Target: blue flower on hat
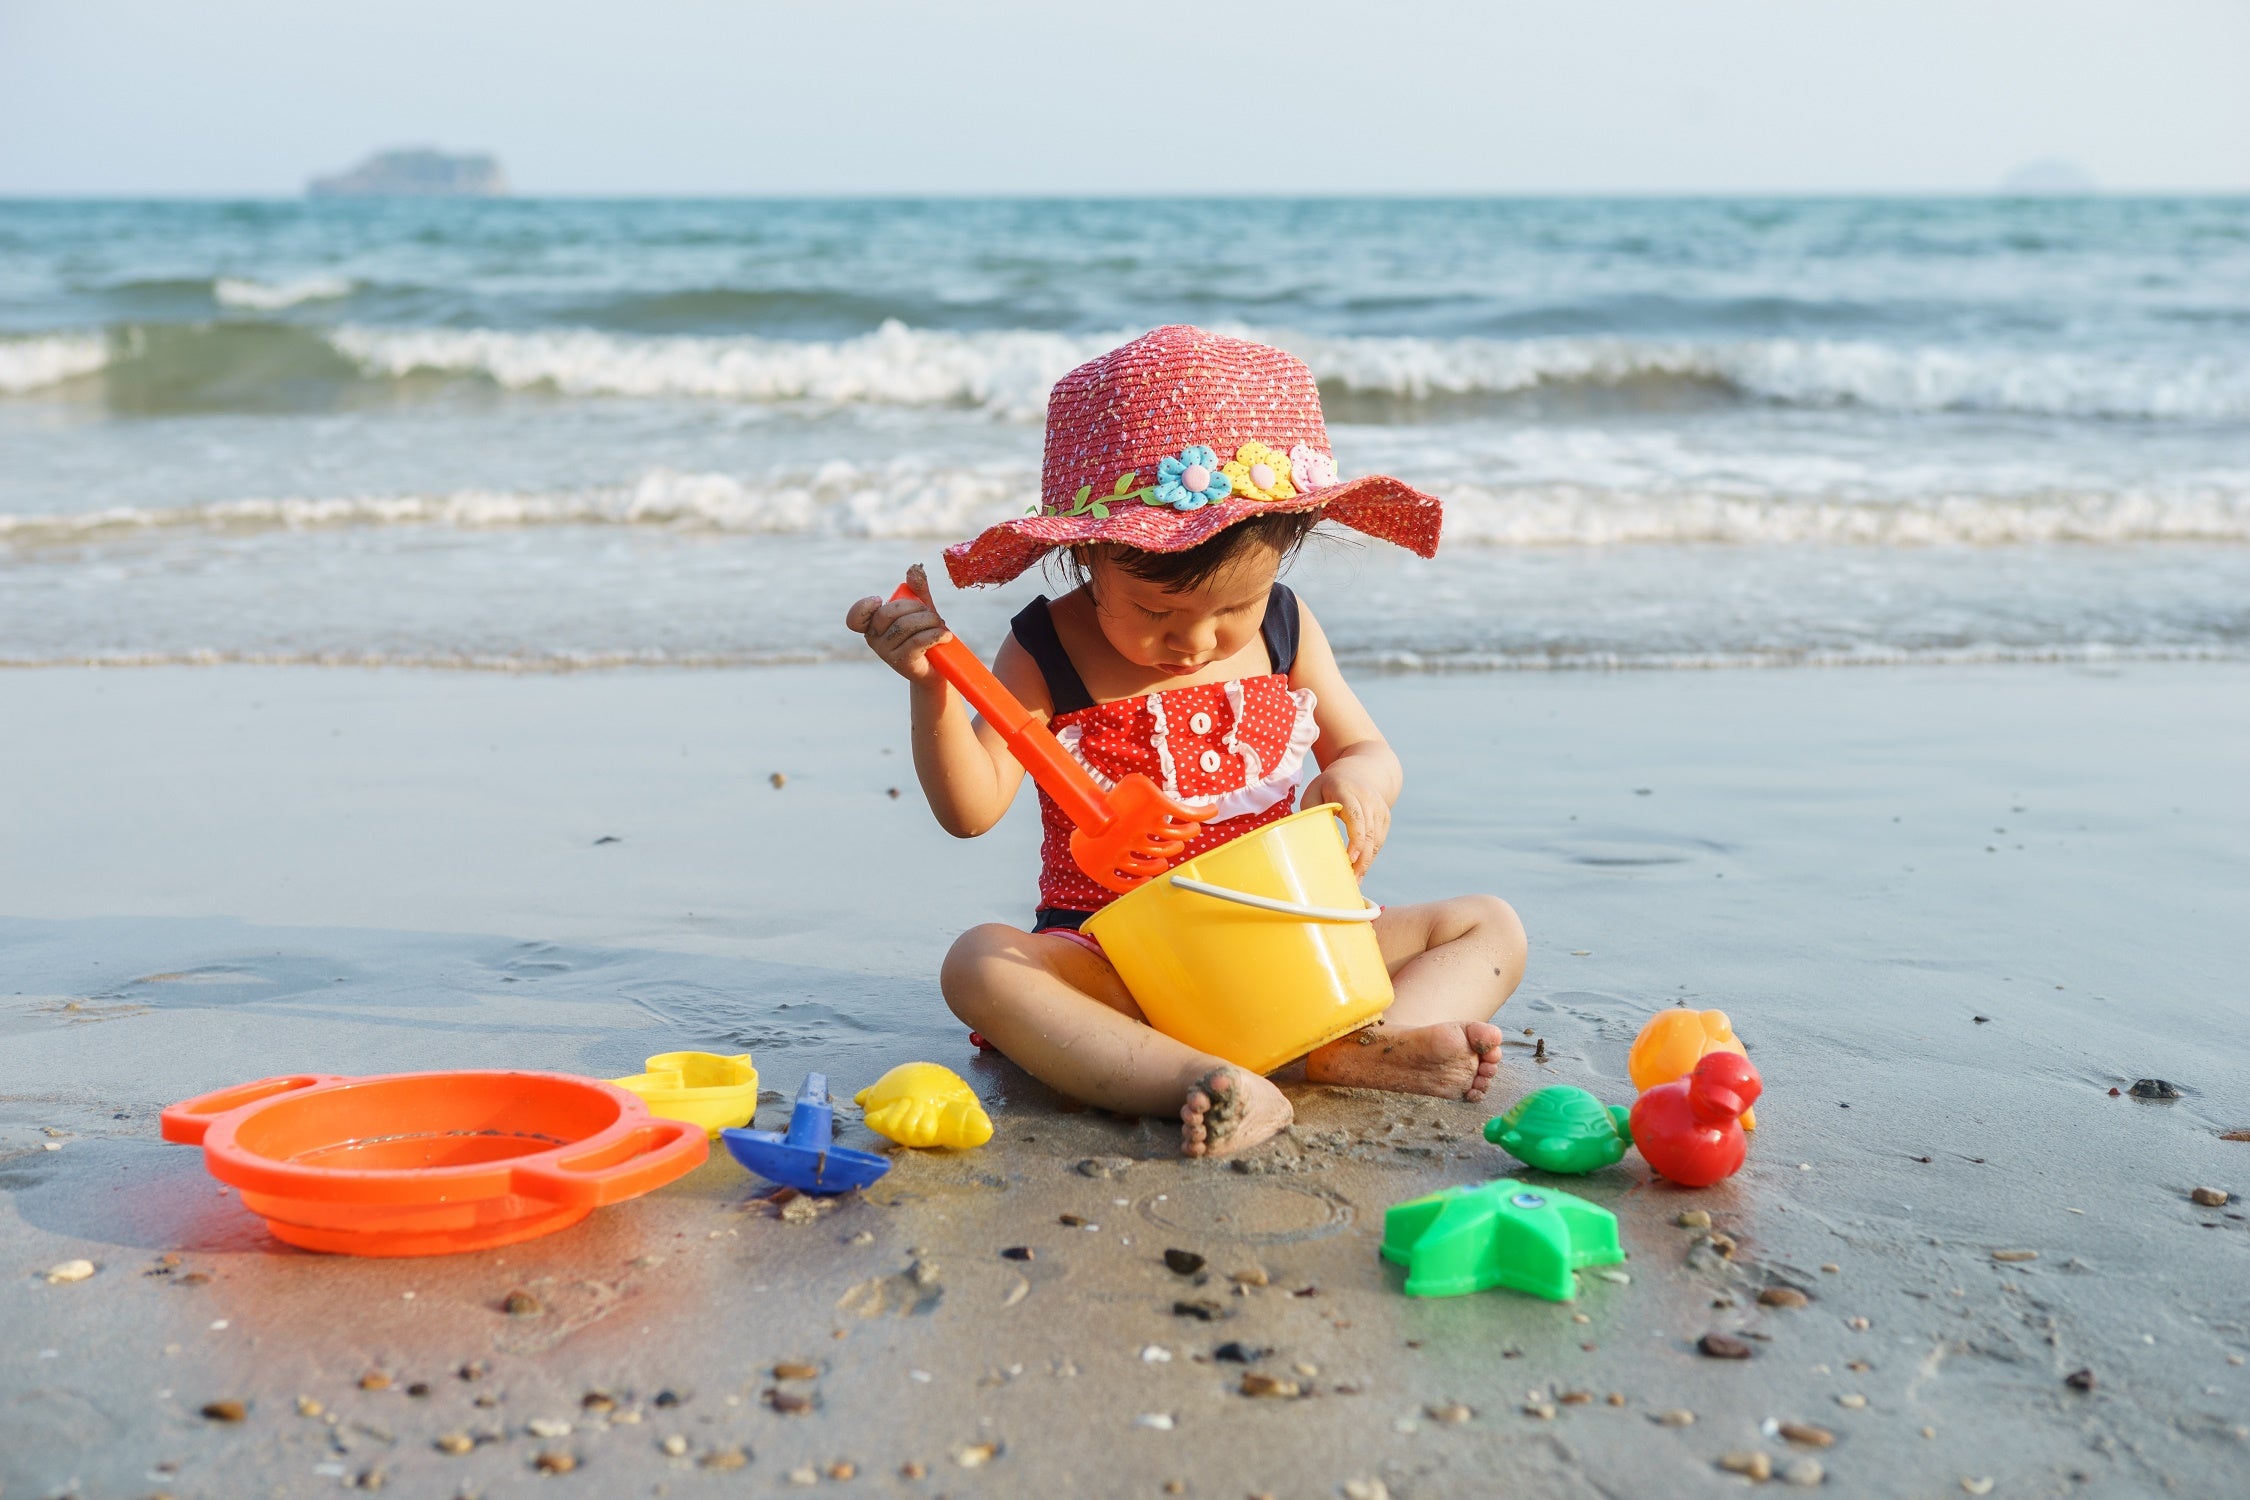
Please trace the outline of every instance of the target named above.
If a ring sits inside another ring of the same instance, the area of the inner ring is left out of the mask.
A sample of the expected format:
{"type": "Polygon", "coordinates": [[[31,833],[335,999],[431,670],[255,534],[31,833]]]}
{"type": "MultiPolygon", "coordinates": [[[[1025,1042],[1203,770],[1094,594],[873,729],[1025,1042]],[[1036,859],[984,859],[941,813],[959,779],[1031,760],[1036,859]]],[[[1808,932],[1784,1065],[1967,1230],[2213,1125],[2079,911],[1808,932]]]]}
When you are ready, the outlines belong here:
{"type": "Polygon", "coordinates": [[[1216,453],[1206,445],[1189,445],[1178,456],[1161,459],[1158,466],[1158,480],[1149,503],[1167,505],[1179,511],[1190,511],[1226,499],[1232,492],[1232,482],[1222,470],[1216,453]]]}

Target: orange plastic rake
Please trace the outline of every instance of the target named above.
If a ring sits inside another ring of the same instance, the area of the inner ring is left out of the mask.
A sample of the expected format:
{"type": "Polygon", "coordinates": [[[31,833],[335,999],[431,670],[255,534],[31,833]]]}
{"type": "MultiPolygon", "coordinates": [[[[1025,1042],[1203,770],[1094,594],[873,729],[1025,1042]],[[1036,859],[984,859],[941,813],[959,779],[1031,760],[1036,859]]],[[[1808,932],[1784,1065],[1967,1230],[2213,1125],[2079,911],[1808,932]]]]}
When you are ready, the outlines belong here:
{"type": "MultiPolygon", "coordinates": [[[[1201,831],[1213,809],[1191,809],[1169,798],[1145,774],[1129,774],[1106,792],[965,644],[955,637],[929,649],[928,658],[940,674],[994,727],[1017,760],[1076,825],[1070,844],[1073,859],[1092,880],[1113,892],[1128,892],[1169,867],[1201,831]]],[[[921,598],[910,584],[902,584],[891,598],[921,598]]]]}

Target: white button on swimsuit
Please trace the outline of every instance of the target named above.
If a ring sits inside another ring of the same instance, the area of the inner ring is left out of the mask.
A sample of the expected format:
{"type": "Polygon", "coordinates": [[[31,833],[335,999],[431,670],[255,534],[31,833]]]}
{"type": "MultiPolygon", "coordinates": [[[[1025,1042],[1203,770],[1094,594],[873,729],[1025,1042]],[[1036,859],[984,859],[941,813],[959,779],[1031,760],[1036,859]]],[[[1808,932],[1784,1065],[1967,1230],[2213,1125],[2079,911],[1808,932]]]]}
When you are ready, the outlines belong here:
{"type": "Polygon", "coordinates": [[[1207,773],[1216,772],[1222,763],[1222,759],[1218,751],[1206,749],[1202,754],[1199,763],[1202,770],[1207,773]]]}
{"type": "Polygon", "coordinates": [[[1213,726],[1213,721],[1210,715],[1204,712],[1196,712],[1190,720],[1190,728],[1192,732],[1199,735],[1209,733],[1213,726]]]}

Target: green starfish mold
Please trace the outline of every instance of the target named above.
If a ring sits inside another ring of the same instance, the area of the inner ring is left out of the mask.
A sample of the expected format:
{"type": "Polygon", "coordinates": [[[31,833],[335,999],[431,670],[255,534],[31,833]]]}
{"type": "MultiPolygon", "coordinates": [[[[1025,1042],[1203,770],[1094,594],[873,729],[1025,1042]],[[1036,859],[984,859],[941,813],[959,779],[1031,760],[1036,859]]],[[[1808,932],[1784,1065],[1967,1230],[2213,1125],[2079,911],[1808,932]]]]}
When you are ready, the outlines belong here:
{"type": "Polygon", "coordinates": [[[1410,1296],[1451,1296],[1502,1286],[1557,1302],[1576,1298],[1575,1269],[1623,1262],[1614,1215],[1573,1195],[1507,1178],[1479,1185],[1459,1186],[1392,1206],[1386,1212],[1381,1256],[1408,1269],[1404,1290],[1410,1296]]]}
{"type": "Polygon", "coordinates": [[[1627,1110],[1605,1105],[1584,1089],[1557,1085],[1529,1094],[1484,1127],[1485,1138],[1532,1166],[1551,1173],[1580,1175],[1617,1163],[1631,1144],[1627,1110]]]}

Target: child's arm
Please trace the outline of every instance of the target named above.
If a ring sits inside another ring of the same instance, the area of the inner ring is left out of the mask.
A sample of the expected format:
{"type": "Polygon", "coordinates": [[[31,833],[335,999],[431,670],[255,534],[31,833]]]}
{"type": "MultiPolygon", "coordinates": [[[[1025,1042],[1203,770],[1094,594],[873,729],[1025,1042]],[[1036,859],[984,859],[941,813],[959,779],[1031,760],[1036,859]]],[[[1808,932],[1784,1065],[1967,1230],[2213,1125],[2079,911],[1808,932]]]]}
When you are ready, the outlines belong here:
{"type": "MultiPolygon", "coordinates": [[[[1024,771],[994,731],[968,707],[927,661],[927,650],[952,634],[927,599],[910,598],[888,601],[872,596],[857,601],[847,613],[846,626],[866,638],[871,648],[910,684],[911,742],[919,782],[939,824],[956,837],[974,837],[990,829],[1004,815],[1021,785],[1024,771]]],[[[1026,706],[1044,720],[1050,703],[1042,674],[1011,633],[992,663],[995,674],[1026,706]]]]}
{"type": "Polygon", "coordinates": [[[1299,651],[1290,675],[1293,687],[1310,688],[1316,696],[1315,720],[1320,732],[1313,751],[1322,771],[1303,790],[1299,805],[1310,808],[1330,801],[1340,805],[1347,833],[1349,856],[1355,872],[1364,876],[1388,836],[1391,809],[1403,787],[1403,768],[1372,718],[1343,678],[1325,634],[1309,607],[1299,602],[1299,651]]]}

